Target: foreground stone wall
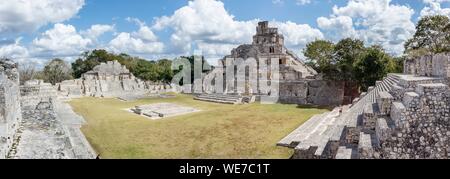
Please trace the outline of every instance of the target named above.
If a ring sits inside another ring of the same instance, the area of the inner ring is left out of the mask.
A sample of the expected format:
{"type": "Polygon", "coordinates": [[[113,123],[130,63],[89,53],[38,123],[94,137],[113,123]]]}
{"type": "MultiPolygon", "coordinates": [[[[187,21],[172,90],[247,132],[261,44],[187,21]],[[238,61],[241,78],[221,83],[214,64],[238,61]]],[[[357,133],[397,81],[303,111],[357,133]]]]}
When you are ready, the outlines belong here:
{"type": "Polygon", "coordinates": [[[50,84],[39,80],[30,80],[20,87],[21,95],[20,101],[21,105],[22,120],[13,142],[13,145],[8,155],[8,158],[29,159],[92,159],[96,157],[95,152],[85,138],[80,129],[85,123],[83,118],[75,114],[69,105],[63,102],[58,98],[56,88],[50,84]]]}
{"type": "Polygon", "coordinates": [[[0,159],[6,158],[8,154],[9,150],[12,146],[15,135],[17,131],[22,118],[20,110],[20,105],[19,80],[19,76],[17,68],[17,64],[7,60],[0,60],[0,159]]]}
{"type": "MultiPolygon", "coordinates": [[[[419,159],[428,158],[435,159],[450,158],[450,93],[449,88],[446,84],[440,83],[425,83],[423,84],[418,84],[414,91],[408,90],[404,90],[404,94],[401,101],[394,102],[390,105],[388,103],[380,106],[390,106],[390,116],[381,118],[376,127],[377,138],[379,141],[379,148],[375,148],[374,153],[366,158],[387,158],[396,159],[400,158],[405,159],[419,159]],[[388,127],[390,125],[394,127],[388,127]]],[[[401,97],[393,95],[393,98],[399,99],[401,97]]]]}

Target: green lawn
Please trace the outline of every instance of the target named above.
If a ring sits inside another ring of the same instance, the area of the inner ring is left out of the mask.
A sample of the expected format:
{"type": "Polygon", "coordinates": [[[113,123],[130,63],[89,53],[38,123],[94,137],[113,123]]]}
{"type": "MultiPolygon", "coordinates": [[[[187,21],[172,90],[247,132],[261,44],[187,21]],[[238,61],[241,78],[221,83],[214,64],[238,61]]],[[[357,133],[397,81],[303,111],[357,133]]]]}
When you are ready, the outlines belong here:
{"type": "Polygon", "coordinates": [[[177,95],[177,97],[169,99],[144,99],[133,102],[125,102],[115,99],[84,98],[72,100],[70,103],[76,112],[85,118],[88,124],[81,129],[93,147],[104,158],[154,158],[158,159],[175,158],[186,158],[190,159],[203,158],[217,158],[222,159],[235,158],[278,159],[289,158],[293,152],[288,149],[275,146],[277,142],[315,114],[326,112],[326,109],[306,108],[301,108],[296,105],[284,105],[280,104],[268,105],[255,104],[245,105],[227,105],[196,101],[187,95],[177,95]],[[152,120],[148,118],[136,115],[125,110],[134,106],[161,102],[168,102],[193,107],[203,111],[195,113],[159,120],[152,120]]]}

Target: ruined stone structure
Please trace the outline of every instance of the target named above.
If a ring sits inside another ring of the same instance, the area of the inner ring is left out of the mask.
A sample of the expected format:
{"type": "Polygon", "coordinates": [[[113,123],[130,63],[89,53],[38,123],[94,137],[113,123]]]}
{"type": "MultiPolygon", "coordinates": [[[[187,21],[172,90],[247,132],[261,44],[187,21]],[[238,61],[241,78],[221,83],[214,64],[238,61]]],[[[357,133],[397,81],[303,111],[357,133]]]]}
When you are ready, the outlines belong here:
{"type": "Polygon", "coordinates": [[[96,154],[81,132],[80,129],[84,122],[83,118],[75,114],[68,104],[61,102],[57,97],[57,92],[55,87],[50,84],[37,80],[27,81],[24,86],[19,86],[19,77],[16,64],[9,61],[2,60],[0,63],[1,74],[0,75],[0,109],[1,113],[0,124],[0,158],[41,159],[58,159],[62,158],[71,159],[84,159],[95,158],[96,154]]]}
{"type": "MultiPolygon", "coordinates": [[[[268,22],[264,21],[259,23],[256,29],[256,34],[253,38],[253,43],[242,45],[232,50],[231,54],[218,61],[219,65],[210,73],[204,79],[203,92],[210,94],[216,94],[216,98],[224,98],[225,96],[214,90],[214,86],[208,85],[212,81],[220,81],[215,79],[223,77],[224,86],[224,90],[227,95],[236,96],[262,96],[273,95],[268,88],[264,88],[273,82],[279,83],[279,91],[275,91],[276,95],[281,103],[305,104],[332,105],[341,105],[344,97],[344,84],[339,82],[333,82],[320,80],[318,74],[315,70],[308,66],[298,57],[284,46],[284,39],[283,35],[279,34],[277,28],[270,28],[268,22]],[[279,67],[279,73],[273,72],[270,66],[271,59],[278,59],[279,67]],[[227,66],[239,64],[240,63],[246,63],[246,69],[237,69],[229,72],[227,66]],[[227,73],[235,73],[234,79],[226,79],[227,73]],[[238,73],[245,73],[245,78],[239,78],[238,73]],[[235,84],[241,82],[246,85],[242,88],[235,84]],[[250,79],[256,79],[257,83],[252,84],[250,79]],[[249,58],[254,59],[256,64],[251,63],[249,58]],[[274,80],[277,79],[275,75],[279,75],[278,81],[274,80]]],[[[208,101],[213,101],[215,100],[201,95],[196,99],[208,101]]],[[[221,102],[220,99],[215,101],[221,102]]]]}
{"type": "Polygon", "coordinates": [[[367,93],[363,93],[360,99],[355,100],[353,105],[337,108],[331,112],[315,116],[283,139],[277,145],[296,149],[293,158],[325,158],[348,159],[352,158],[371,159],[437,159],[450,158],[450,111],[449,70],[450,56],[445,54],[439,54],[405,61],[405,74],[390,74],[382,81],[377,82],[376,86],[371,88],[367,93]]]}
{"type": "Polygon", "coordinates": [[[178,116],[196,112],[197,112],[201,111],[194,108],[188,107],[187,107],[171,103],[156,103],[158,104],[153,104],[136,106],[129,110],[139,115],[142,115],[150,118],[154,120],[170,117],[178,116]]]}
{"type": "Polygon", "coordinates": [[[73,80],[64,81],[58,84],[57,83],[59,93],[64,96],[75,97],[85,96],[100,97],[120,97],[123,99],[133,99],[141,97],[147,93],[168,92],[172,90],[171,85],[158,84],[154,84],[150,82],[145,82],[135,77],[127,68],[116,61],[110,61],[99,65],[93,68],[93,70],[83,74],[82,78],[73,80]]]}
{"type": "Polygon", "coordinates": [[[0,60],[0,159],[3,159],[7,157],[9,151],[13,144],[13,140],[16,133],[18,129],[22,119],[20,106],[19,79],[19,75],[16,64],[8,60],[0,60]]]}

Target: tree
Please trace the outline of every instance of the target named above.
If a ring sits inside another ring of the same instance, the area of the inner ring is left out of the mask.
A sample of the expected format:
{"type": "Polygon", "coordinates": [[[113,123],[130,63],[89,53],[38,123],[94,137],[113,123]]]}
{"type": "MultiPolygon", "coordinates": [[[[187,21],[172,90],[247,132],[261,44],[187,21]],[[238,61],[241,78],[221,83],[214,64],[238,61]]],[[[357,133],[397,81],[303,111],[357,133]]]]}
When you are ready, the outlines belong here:
{"type": "Polygon", "coordinates": [[[160,70],[159,73],[159,81],[165,82],[166,83],[170,83],[174,75],[174,73],[172,69],[171,68],[172,62],[170,60],[166,59],[162,59],[157,62],[157,66],[158,66],[160,70]]]}
{"type": "Polygon", "coordinates": [[[34,62],[27,62],[29,63],[24,63],[20,64],[19,69],[19,73],[20,83],[22,86],[25,82],[30,80],[37,79],[39,75],[39,70],[37,70],[37,64],[34,62]]]}
{"type": "Polygon", "coordinates": [[[335,50],[335,46],[332,42],[323,40],[317,40],[308,44],[303,52],[308,61],[310,61],[306,63],[311,64],[311,65],[314,69],[320,73],[329,74],[331,77],[332,75],[335,71],[335,63],[334,58],[335,50]]]}
{"type": "Polygon", "coordinates": [[[111,61],[115,59],[114,57],[105,50],[94,50],[92,51],[83,53],[81,58],[79,58],[73,63],[72,64],[73,75],[75,78],[79,78],[85,73],[91,70],[96,66],[103,62],[111,61]]]}
{"type": "Polygon", "coordinates": [[[405,44],[405,53],[413,56],[422,55],[426,53],[435,53],[450,52],[450,20],[447,16],[441,15],[436,15],[434,16],[426,16],[420,19],[416,27],[416,32],[412,39],[408,40],[405,44]]]}
{"type": "Polygon", "coordinates": [[[373,86],[377,80],[380,80],[389,73],[398,73],[403,71],[403,58],[395,58],[395,59],[385,52],[381,46],[374,46],[367,48],[364,46],[364,42],[360,40],[347,38],[339,41],[336,45],[331,42],[319,40],[309,43],[304,51],[304,55],[308,58],[310,64],[317,69],[317,71],[323,74],[325,79],[339,81],[344,81],[346,85],[349,89],[356,89],[361,88],[365,91],[369,86],[373,86]]]}
{"type": "Polygon", "coordinates": [[[72,72],[70,66],[64,61],[60,59],[56,58],[49,62],[44,68],[43,73],[43,77],[44,81],[50,83],[54,85],[61,82],[65,80],[73,79],[72,74],[71,76],[72,72]]]}
{"type": "Polygon", "coordinates": [[[368,48],[362,53],[360,57],[357,61],[354,66],[354,76],[359,85],[363,90],[367,90],[369,86],[375,85],[376,81],[380,80],[384,77],[389,73],[395,72],[396,68],[396,65],[392,57],[391,57],[386,53],[384,51],[381,47],[377,46],[373,46],[368,48]]]}
{"type": "Polygon", "coordinates": [[[353,81],[355,78],[354,65],[363,53],[365,51],[364,42],[360,40],[356,39],[346,38],[347,39],[343,39],[336,44],[335,49],[335,55],[334,59],[336,63],[337,67],[336,67],[339,74],[340,75],[334,75],[335,79],[347,81],[353,81]]]}

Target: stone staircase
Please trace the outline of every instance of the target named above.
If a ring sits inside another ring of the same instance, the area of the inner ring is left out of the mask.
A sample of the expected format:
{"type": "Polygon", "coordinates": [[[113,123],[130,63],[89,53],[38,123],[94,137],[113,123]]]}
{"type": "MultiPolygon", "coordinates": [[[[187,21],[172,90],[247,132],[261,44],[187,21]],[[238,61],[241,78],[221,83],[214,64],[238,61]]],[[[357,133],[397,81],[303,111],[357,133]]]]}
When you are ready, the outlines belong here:
{"type": "Polygon", "coordinates": [[[239,104],[248,103],[251,101],[247,101],[246,99],[243,99],[247,97],[240,96],[238,95],[234,95],[216,94],[201,94],[194,97],[195,100],[210,102],[226,104],[239,104]]]}
{"type": "Polygon", "coordinates": [[[333,158],[340,159],[363,158],[378,158],[384,156],[380,153],[376,153],[383,141],[391,137],[396,129],[395,121],[401,120],[406,110],[404,103],[412,101],[410,98],[417,99],[418,95],[407,90],[416,90],[416,86],[425,86],[421,83],[426,83],[425,87],[444,87],[438,84],[443,80],[439,78],[421,77],[415,77],[408,75],[389,74],[383,81],[380,81],[359,99],[354,102],[348,110],[344,110],[341,114],[337,108],[331,112],[314,116],[308,121],[277,143],[277,145],[296,149],[293,158],[311,159],[316,158],[333,158]],[[400,99],[399,95],[392,95],[405,93],[400,99]]]}

